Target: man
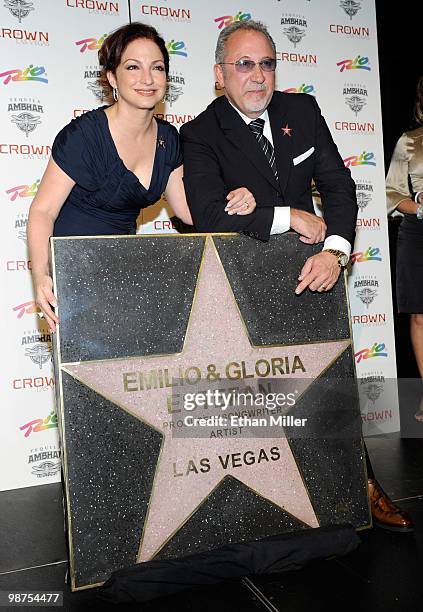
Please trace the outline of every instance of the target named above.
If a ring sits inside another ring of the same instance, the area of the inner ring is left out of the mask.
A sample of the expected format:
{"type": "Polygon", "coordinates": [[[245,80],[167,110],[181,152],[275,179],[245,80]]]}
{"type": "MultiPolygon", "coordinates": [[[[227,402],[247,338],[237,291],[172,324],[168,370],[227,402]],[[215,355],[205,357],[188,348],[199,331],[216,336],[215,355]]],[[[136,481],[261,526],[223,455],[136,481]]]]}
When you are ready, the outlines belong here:
{"type": "MultiPolygon", "coordinates": [[[[314,97],[301,94],[292,95],[275,91],[276,51],[274,41],[262,23],[251,21],[237,22],[222,30],[217,41],[215,72],[216,82],[226,94],[211,103],[196,119],[182,126],[181,133],[184,151],[184,185],[197,231],[242,232],[260,240],[268,240],[271,234],[281,233],[290,229],[298,232],[300,240],[308,244],[324,242],[322,251],[308,258],[300,273],[296,294],[308,288],[313,291],[329,291],[337,281],[342,268],[347,264],[354,240],[357,209],[354,183],[340,156],[314,97]],[[314,214],[311,190],[312,179],[321,195],[325,220],[314,214]]],[[[394,505],[384,493],[375,479],[367,456],[370,498],[374,522],[385,528],[404,531],[413,530],[410,517],[394,505]]]]}

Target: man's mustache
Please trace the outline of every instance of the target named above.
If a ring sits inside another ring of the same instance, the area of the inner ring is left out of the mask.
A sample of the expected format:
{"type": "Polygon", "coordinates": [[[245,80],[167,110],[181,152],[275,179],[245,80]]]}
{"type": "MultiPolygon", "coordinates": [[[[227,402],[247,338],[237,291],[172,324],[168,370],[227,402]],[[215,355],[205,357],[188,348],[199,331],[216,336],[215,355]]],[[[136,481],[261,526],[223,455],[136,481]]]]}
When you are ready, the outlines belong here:
{"type": "Polygon", "coordinates": [[[253,91],[251,92],[258,91],[262,91],[267,90],[267,86],[266,84],[262,84],[254,87],[254,89],[251,89],[251,88],[247,91],[253,91]]]}

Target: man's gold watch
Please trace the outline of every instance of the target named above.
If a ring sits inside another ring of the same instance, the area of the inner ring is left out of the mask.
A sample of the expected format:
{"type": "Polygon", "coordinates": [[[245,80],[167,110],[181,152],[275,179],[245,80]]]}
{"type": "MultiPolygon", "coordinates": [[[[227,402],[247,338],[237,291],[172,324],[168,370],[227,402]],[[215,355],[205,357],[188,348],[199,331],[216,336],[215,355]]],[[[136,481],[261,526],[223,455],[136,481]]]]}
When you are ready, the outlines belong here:
{"type": "Polygon", "coordinates": [[[343,251],[329,248],[328,249],[324,249],[325,252],[328,252],[332,254],[337,257],[338,263],[341,268],[345,268],[348,264],[349,258],[343,251]]]}

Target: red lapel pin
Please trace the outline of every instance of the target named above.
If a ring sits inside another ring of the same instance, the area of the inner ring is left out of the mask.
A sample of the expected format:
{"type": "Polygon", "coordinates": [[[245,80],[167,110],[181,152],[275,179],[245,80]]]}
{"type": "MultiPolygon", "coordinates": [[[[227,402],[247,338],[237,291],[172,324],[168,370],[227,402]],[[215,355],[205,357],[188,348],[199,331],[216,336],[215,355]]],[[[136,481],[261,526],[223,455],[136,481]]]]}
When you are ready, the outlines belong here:
{"type": "Polygon", "coordinates": [[[289,127],[287,123],[286,126],[282,127],[281,130],[282,131],[284,136],[287,135],[290,137],[291,137],[292,128],[289,127]]]}

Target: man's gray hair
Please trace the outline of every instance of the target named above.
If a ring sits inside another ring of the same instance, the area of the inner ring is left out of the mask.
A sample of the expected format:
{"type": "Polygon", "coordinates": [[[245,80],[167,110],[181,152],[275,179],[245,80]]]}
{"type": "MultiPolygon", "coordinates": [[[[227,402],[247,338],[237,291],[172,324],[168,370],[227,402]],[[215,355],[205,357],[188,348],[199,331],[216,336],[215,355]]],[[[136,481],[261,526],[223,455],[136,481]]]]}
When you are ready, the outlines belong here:
{"type": "Polygon", "coordinates": [[[215,60],[216,64],[224,62],[225,56],[225,48],[228,38],[237,31],[255,31],[264,35],[272,47],[275,57],[276,55],[276,47],[273,39],[264,24],[258,21],[249,20],[247,21],[238,21],[231,24],[222,30],[219,35],[216,46],[215,55],[215,60]]]}

